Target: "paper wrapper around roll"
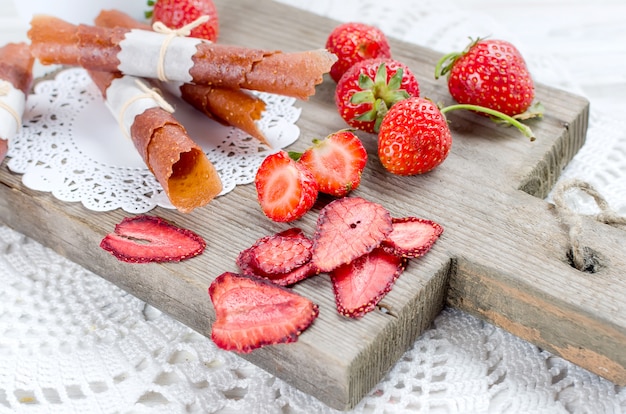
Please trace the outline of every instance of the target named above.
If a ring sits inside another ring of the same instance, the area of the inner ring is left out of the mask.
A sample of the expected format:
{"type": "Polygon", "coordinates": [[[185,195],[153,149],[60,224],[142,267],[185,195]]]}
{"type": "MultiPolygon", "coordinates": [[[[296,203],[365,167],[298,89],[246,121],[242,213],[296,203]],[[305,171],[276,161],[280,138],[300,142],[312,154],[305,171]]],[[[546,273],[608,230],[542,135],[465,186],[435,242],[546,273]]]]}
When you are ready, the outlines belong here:
{"type": "Polygon", "coordinates": [[[173,206],[182,213],[188,213],[195,209],[206,205],[222,191],[222,183],[216,170],[203,151],[188,135],[185,129],[170,112],[162,108],[161,103],[146,95],[145,90],[138,86],[139,78],[106,72],[90,71],[89,74],[101,92],[117,121],[132,140],[135,147],[150,170],[161,185],[173,206]]]}
{"type": "Polygon", "coordinates": [[[236,89],[243,88],[305,99],[315,93],[315,86],[323,81],[323,76],[337,59],[335,55],[323,49],[290,53],[248,48],[207,42],[189,37],[173,37],[147,30],[117,27],[111,28],[83,25],[75,25],[51,16],[39,15],[33,17],[28,35],[31,41],[31,52],[44,64],[79,65],[89,70],[119,72],[134,76],[236,89]],[[167,44],[165,52],[161,48],[167,44]]]}
{"type": "Polygon", "coordinates": [[[33,70],[34,59],[30,53],[28,44],[24,43],[9,43],[0,48],[0,162],[2,162],[8,151],[8,140],[15,135],[21,126],[21,118],[23,114],[25,105],[26,97],[32,85],[33,77],[32,68],[33,70]]]}
{"type": "MultiPolygon", "coordinates": [[[[217,86],[198,85],[190,83],[172,82],[163,82],[161,87],[174,95],[179,97],[207,116],[222,124],[232,126],[246,132],[266,145],[270,145],[265,135],[258,126],[257,123],[261,118],[266,106],[262,99],[248,91],[217,86]]],[[[131,16],[119,10],[102,10],[94,20],[96,26],[108,28],[120,27],[130,29],[152,30],[151,26],[138,21],[131,16]]]]}

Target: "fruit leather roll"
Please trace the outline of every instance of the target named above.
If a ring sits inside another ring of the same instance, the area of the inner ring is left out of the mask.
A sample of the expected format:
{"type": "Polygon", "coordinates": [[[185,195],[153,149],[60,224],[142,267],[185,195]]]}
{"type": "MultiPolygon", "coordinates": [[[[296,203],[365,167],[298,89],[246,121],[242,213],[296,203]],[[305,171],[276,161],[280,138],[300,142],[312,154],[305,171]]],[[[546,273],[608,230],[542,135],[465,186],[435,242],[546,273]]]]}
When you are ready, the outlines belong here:
{"type": "MultiPolygon", "coordinates": [[[[270,146],[269,142],[256,123],[261,118],[266,105],[262,99],[244,90],[213,86],[176,82],[164,82],[160,87],[183,99],[205,115],[225,125],[229,125],[238,128],[267,145],[270,146]]],[[[136,20],[131,16],[119,10],[102,10],[95,19],[95,26],[110,28],[120,27],[132,29],[152,30],[150,26],[136,20]]]]}
{"type": "Polygon", "coordinates": [[[315,86],[323,81],[323,76],[337,59],[335,55],[324,49],[287,53],[207,42],[200,39],[154,32],[150,30],[132,29],[119,27],[109,28],[85,25],[74,25],[61,19],[45,15],[35,15],[32,20],[28,35],[31,41],[31,52],[43,64],[79,65],[87,69],[122,73],[133,76],[214,86],[249,89],[299,98],[304,100],[315,93],[315,86]]]}
{"type": "Polygon", "coordinates": [[[123,130],[132,140],[135,147],[150,170],[161,185],[172,204],[176,209],[184,213],[188,213],[207,204],[222,191],[222,183],[216,170],[203,151],[188,135],[185,129],[163,105],[162,98],[135,77],[107,72],[90,71],[89,74],[102,93],[109,108],[116,118],[123,130]]]}
{"type": "Polygon", "coordinates": [[[25,43],[9,43],[0,48],[0,163],[4,159],[8,150],[8,140],[20,130],[22,124],[21,119],[25,107],[26,97],[32,85],[33,77],[32,71],[34,60],[30,53],[29,46],[25,43]]]}

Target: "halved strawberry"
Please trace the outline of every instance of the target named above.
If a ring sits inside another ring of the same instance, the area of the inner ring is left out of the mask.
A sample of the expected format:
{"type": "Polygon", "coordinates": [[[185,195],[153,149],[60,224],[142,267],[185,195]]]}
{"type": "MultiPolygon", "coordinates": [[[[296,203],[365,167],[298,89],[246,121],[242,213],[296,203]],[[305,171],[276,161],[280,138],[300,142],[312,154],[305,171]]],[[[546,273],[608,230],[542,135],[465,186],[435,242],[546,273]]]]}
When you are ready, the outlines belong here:
{"type": "Polygon", "coordinates": [[[276,234],[260,238],[249,248],[242,250],[235,261],[244,275],[262,277],[282,286],[288,286],[318,273],[316,267],[310,262],[312,242],[299,228],[291,228],[276,234]]]}
{"type": "Polygon", "coordinates": [[[298,162],[311,171],[318,184],[320,192],[337,197],[343,197],[360,185],[361,176],[367,162],[367,153],[359,137],[349,130],[342,130],[330,134],[323,140],[313,140],[313,144],[299,157],[298,162]]]}
{"type": "Polygon", "coordinates": [[[328,272],[343,264],[348,263],[379,246],[382,241],[390,234],[393,228],[391,215],[382,205],[358,197],[345,197],[334,200],[328,204],[320,211],[313,240],[312,262],[323,272],[328,272]]]}
{"type": "Polygon", "coordinates": [[[100,247],[109,252],[122,261],[132,263],[163,262],[176,262],[196,256],[202,253],[206,246],[206,242],[198,235],[192,231],[175,226],[158,217],[146,215],[139,215],[134,217],[127,217],[115,226],[114,232],[106,235],[100,243],[100,247]]]}
{"type": "Polygon", "coordinates": [[[393,218],[393,230],[381,244],[388,251],[399,256],[411,258],[422,256],[428,252],[443,232],[443,227],[439,224],[433,221],[416,217],[405,217],[401,218],[393,218]]]}
{"type": "Polygon", "coordinates": [[[353,318],[358,318],[373,310],[380,301],[391,289],[396,280],[406,267],[408,259],[398,256],[386,251],[382,248],[378,248],[352,261],[333,270],[330,275],[334,290],[337,309],[340,314],[353,318]]]}
{"type": "Polygon", "coordinates": [[[258,200],[262,210],[267,217],[276,222],[290,222],[300,218],[311,209],[315,202],[319,191],[317,182],[310,171],[292,159],[286,151],[279,151],[266,157],[256,173],[255,182],[258,200]]]}
{"type": "Polygon", "coordinates": [[[310,326],[319,314],[318,305],[292,291],[262,279],[244,276],[229,272],[225,272],[216,278],[209,287],[208,292],[215,309],[216,319],[212,326],[211,338],[219,348],[244,353],[248,353],[263,346],[297,341],[300,334],[310,326]]]}

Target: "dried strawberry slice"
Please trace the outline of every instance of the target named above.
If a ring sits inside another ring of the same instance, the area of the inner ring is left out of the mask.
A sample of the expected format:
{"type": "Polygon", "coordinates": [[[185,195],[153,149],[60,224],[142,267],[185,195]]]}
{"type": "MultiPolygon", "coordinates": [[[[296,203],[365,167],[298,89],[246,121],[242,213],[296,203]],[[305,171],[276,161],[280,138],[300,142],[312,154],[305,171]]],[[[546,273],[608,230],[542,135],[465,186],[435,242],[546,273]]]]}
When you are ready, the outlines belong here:
{"type": "Polygon", "coordinates": [[[106,235],[100,243],[100,247],[109,252],[122,261],[132,263],[165,262],[176,262],[196,256],[202,253],[206,246],[206,242],[197,234],[189,230],[178,227],[158,217],[146,215],[139,215],[132,217],[127,217],[115,226],[114,232],[106,235]]]}
{"type": "Polygon", "coordinates": [[[358,318],[373,310],[380,301],[391,289],[396,280],[406,267],[408,259],[392,254],[381,248],[376,248],[371,252],[364,255],[347,264],[340,266],[330,273],[338,312],[346,317],[358,318]]]}
{"type": "Polygon", "coordinates": [[[317,222],[317,226],[313,237],[312,260],[321,271],[328,272],[361,256],[373,250],[390,234],[393,228],[391,215],[383,206],[359,197],[345,197],[331,201],[320,211],[317,222]]]}
{"type": "Polygon", "coordinates": [[[285,235],[280,233],[272,236],[262,238],[252,247],[254,264],[257,269],[266,274],[272,274],[287,273],[308,262],[311,258],[312,241],[301,232],[295,235],[290,233],[285,235]]]}
{"type": "Polygon", "coordinates": [[[279,285],[288,286],[318,273],[317,268],[310,262],[312,242],[299,228],[291,228],[271,236],[266,236],[257,240],[253,246],[240,252],[236,261],[243,275],[262,277],[266,278],[279,285]]]}
{"type": "Polygon", "coordinates": [[[280,286],[290,286],[300,281],[319,273],[319,269],[310,261],[302,265],[287,272],[281,273],[266,273],[260,270],[256,266],[256,262],[253,248],[249,248],[242,251],[238,256],[236,262],[242,274],[251,277],[264,278],[280,286]]]}
{"type": "Polygon", "coordinates": [[[211,338],[219,348],[244,353],[248,353],[255,349],[272,344],[295,342],[301,333],[307,329],[319,315],[318,305],[288,289],[274,284],[266,280],[225,272],[216,278],[209,287],[208,292],[215,309],[216,319],[212,327],[211,338]]]}
{"type": "Polygon", "coordinates": [[[245,249],[238,254],[236,261],[236,263],[240,270],[243,275],[250,276],[254,276],[261,277],[260,271],[255,267],[254,252],[253,246],[245,249]]]}
{"type": "Polygon", "coordinates": [[[319,274],[319,270],[313,263],[309,261],[301,266],[289,272],[277,274],[266,274],[261,276],[266,278],[276,284],[282,286],[290,286],[300,281],[315,275],[319,274]]]}
{"type": "Polygon", "coordinates": [[[439,224],[433,221],[416,217],[406,217],[402,218],[393,218],[393,230],[381,244],[391,252],[400,256],[412,258],[422,256],[428,252],[443,232],[443,227],[439,224]]]}

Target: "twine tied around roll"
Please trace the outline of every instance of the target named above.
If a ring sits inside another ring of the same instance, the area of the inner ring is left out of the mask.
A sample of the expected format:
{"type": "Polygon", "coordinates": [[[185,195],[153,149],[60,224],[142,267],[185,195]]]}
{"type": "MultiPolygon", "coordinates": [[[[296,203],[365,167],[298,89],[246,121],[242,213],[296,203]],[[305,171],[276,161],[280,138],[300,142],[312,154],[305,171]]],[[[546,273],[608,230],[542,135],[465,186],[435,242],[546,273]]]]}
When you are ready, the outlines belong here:
{"type": "MultiPolygon", "coordinates": [[[[20,114],[11,106],[7,103],[0,99],[0,108],[5,110],[15,119],[16,123],[16,132],[18,132],[22,124],[22,118],[20,114]]],[[[11,91],[13,87],[11,83],[5,80],[0,80],[0,98],[8,95],[11,91]]]]}
{"type": "Polygon", "coordinates": [[[177,29],[173,29],[158,21],[153,24],[152,28],[155,32],[167,35],[161,45],[157,67],[157,76],[159,80],[164,81],[168,80],[165,73],[165,67],[164,62],[167,49],[172,40],[177,37],[186,37],[190,35],[192,30],[200,25],[209,21],[210,17],[207,15],[203,15],[190,23],[177,29]]]}
{"type": "Polygon", "coordinates": [[[594,259],[591,255],[590,249],[585,245],[582,235],[582,215],[572,210],[565,200],[565,194],[571,190],[580,190],[586,193],[592,197],[600,210],[598,214],[586,216],[599,222],[616,227],[626,225],[626,217],[620,216],[612,210],[607,202],[597,190],[589,183],[576,179],[570,179],[562,182],[555,190],[553,197],[558,212],[563,223],[569,226],[569,236],[571,247],[571,258],[576,269],[583,271],[589,268],[594,259]]]}
{"type": "Polygon", "coordinates": [[[122,106],[119,112],[118,120],[120,127],[125,135],[130,138],[129,132],[126,129],[124,123],[124,115],[129,106],[138,100],[143,99],[151,99],[155,101],[157,105],[168,112],[173,113],[175,110],[173,106],[167,102],[161,94],[159,89],[155,88],[150,88],[143,82],[139,79],[135,79],[135,82],[138,87],[143,93],[137,94],[125,102],[122,106]]]}

